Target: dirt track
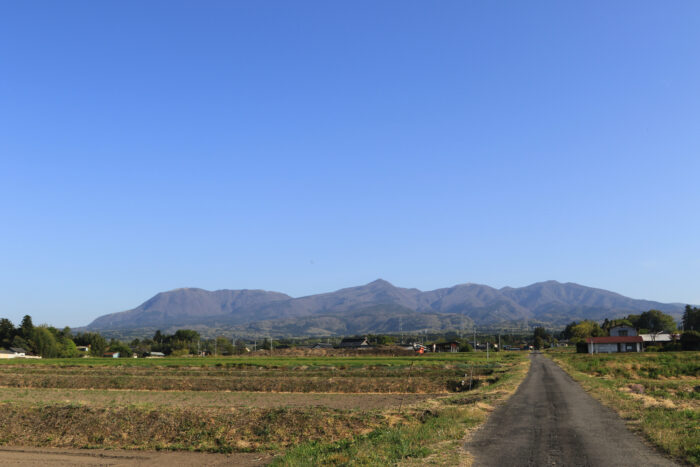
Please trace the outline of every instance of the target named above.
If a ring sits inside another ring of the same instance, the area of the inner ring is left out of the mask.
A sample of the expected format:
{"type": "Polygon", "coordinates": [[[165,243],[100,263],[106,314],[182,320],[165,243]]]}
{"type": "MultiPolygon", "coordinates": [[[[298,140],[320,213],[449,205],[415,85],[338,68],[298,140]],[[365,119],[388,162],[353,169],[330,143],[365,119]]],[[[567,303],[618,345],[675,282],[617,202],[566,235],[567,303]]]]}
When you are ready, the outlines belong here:
{"type": "Polygon", "coordinates": [[[474,466],[543,466],[547,465],[584,466],[671,466],[676,464],[658,454],[644,444],[642,440],[628,430],[622,420],[611,410],[604,407],[590,396],[557,365],[542,355],[534,353],[528,375],[512,398],[492,414],[483,428],[476,432],[466,448],[474,457],[474,466]]]}
{"type": "Polygon", "coordinates": [[[82,450],[47,448],[0,447],[0,464],[16,466],[48,466],[52,467],[85,466],[131,467],[138,466],[160,467],[217,466],[225,466],[248,467],[266,465],[272,460],[271,454],[249,453],[239,453],[230,455],[182,452],[129,451],[121,450],[82,450]]]}

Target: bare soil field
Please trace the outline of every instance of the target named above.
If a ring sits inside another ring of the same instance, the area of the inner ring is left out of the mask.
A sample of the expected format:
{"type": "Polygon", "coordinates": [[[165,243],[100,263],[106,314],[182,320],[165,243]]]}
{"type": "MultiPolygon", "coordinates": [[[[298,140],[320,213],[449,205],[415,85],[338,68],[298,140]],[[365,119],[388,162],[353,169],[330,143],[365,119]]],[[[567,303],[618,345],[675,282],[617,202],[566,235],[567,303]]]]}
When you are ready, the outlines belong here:
{"type": "Polygon", "coordinates": [[[290,393],[244,392],[169,391],[165,393],[160,391],[126,390],[88,390],[84,389],[70,390],[49,388],[49,389],[0,388],[0,402],[10,402],[28,404],[50,404],[63,403],[67,404],[112,407],[125,406],[148,406],[220,408],[243,407],[253,408],[302,407],[324,407],[348,410],[361,408],[367,410],[395,408],[402,404],[407,407],[417,403],[436,398],[440,394],[392,394],[374,393],[354,394],[332,393],[290,393]]]}
{"type": "Polygon", "coordinates": [[[451,464],[458,455],[458,442],[466,428],[484,420],[486,412],[475,404],[501,399],[519,379],[526,360],[518,354],[486,355],[473,354],[349,356],[291,356],[145,360],[135,359],[70,359],[0,362],[0,450],[0,462],[18,465],[162,465],[247,465],[268,464],[283,465],[348,464],[348,459],[373,456],[369,463],[452,454],[445,464],[451,464]]]}

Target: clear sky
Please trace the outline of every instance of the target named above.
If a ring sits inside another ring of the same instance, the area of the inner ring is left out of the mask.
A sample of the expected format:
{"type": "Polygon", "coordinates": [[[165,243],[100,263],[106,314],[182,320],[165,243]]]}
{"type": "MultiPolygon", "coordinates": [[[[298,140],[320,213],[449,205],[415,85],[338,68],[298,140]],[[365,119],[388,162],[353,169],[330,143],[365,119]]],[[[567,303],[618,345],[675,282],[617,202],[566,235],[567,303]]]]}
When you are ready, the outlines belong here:
{"type": "Polygon", "coordinates": [[[700,1],[617,1],[547,2],[438,1],[35,1],[0,1],[0,315],[18,323],[24,314],[57,326],[82,326],[101,314],[131,309],[158,292],[180,287],[269,289],[298,296],[366,283],[380,277],[397,285],[427,290],[468,282],[514,287],[551,279],[609,289],[632,297],[700,304],[700,1]]]}

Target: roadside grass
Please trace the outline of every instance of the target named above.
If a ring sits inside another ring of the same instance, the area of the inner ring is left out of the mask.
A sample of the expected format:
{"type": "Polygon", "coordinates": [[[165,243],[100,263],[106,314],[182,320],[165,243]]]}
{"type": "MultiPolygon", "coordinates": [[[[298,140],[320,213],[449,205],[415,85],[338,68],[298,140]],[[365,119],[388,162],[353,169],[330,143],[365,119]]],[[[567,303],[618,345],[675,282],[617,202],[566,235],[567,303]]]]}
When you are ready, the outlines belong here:
{"type": "Polygon", "coordinates": [[[662,450],[677,459],[695,465],[700,465],[700,352],[629,353],[621,354],[582,354],[555,351],[546,353],[552,358],[590,393],[604,404],[612,408],[626,420],[632,429],[640,433],[662,450]]]}
{"type": "Polygon", "coordinates": [[[394,412],[388,415],[398,421],[392,426],[384,427],[337,442],[312,441],[299,445],[273,461],[272,466],[331,465],[466,465],[469,454],[463,451],[461,445],[467,432],[474,429],[484,422],[494,406],[505,401],[515,390],[526,374],[530,363],[524,353],[507,359],[509,363],[502,366],[474,390],[435,400],[430,404],[402,413],[394,412]]]}

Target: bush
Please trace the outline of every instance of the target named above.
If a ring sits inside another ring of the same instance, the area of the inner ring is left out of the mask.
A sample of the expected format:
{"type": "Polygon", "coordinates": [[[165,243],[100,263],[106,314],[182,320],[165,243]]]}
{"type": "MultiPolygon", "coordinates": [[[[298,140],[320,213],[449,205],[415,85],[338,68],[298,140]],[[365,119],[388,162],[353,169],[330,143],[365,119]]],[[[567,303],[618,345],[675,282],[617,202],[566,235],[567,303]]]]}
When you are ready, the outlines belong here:
{"type": "Polygon", "coordinates": [[[579,353],[588,353],[588,344],[585,342],[577,342],[576,345],[576,352],[579,353]]]}
{"type": "Polygon", "coordinates": [[[696,331],[685,331],[681,336],[681,346],[683,350],[700,350],[700,332],[696,331]]]}

